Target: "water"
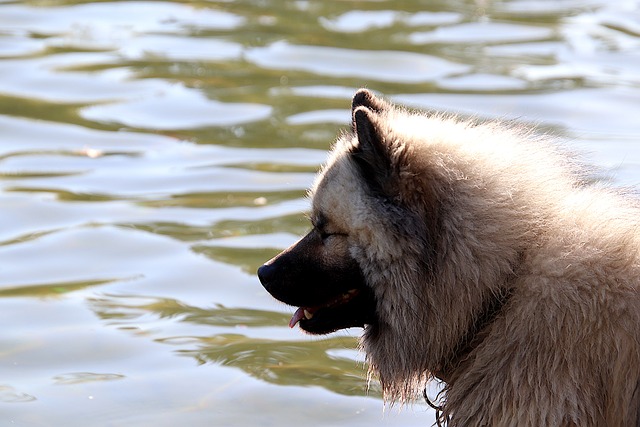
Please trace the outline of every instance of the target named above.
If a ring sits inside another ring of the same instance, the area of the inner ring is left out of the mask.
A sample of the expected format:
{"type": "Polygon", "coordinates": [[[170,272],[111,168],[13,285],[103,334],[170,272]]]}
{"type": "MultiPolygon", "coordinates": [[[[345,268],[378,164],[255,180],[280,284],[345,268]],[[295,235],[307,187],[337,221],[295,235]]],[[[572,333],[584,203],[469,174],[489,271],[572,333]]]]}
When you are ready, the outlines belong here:
{"type": "Polygon", "coordinates": [[[349,123],[348,101],[357,88],[365,85],[409,106],[538,124],[540,131],[554,133],[585,154],[617,185],[640,183],[640,2],[636,0],[324,2],[263,0],[252,2],[149,2],[0,1],[0,311],[4,320],[0,340],[0,425],[39,426],[156,426],[431,425],[434,414],[423,404],[385,410],[375,381],[368,387],[363,357],[356,349],[358,329],[314,339],[286,326],[292,311],[269,298],[254,275],[256,268],[307,230],[305,192],[337,132],[349,123]]]}

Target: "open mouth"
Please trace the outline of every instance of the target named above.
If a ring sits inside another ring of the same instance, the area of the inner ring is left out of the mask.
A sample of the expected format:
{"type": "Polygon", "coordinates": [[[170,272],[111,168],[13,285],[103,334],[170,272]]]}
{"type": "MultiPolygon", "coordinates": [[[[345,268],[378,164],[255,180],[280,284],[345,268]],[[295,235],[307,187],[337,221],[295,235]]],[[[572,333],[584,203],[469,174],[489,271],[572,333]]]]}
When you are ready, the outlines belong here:
{"type": "Polygon", "coordinates": [[[302,329],[310,333],[317,334],[326,334],[341,329],[352,327],[364,327],[365,325],[373,322],[375,317],[375,303],[372,292],[367,289],[351,289],[332,299],[327,303],[315,306],[302,306],[297,309],[290,320],[289,325],[292,328],[299,324],[302,329]]]}
{"type": "Polygon", "coordinates": [[[351,300],[361,292],[357,289],[352,289],[338,297],[326,304],[318,306],[312,307],[302,307],[298,308],[292,317],[289,323],[289,327],[292,328],[302,319],[311,320],[316,312],[321,309],[334,307],[339,305],[348,303],[351,300]]]}
{"type": "Polygon", "coordinates": [[[363,327],[377,322],[376,309],[376,299],[373,291],[367,284],[357,263],[347,253],[341,263],[336,262],[329,264],[318,263],[315,258],[309,259],[309,252],[316,253],[306,248],[317,240],[316,232],[312,232],[291,248],[286,250],[259,268],[257,273],[262,284],[273,297],[284,303],[297,308],[288,325],[292,328],[299,324],[301,329],[312,334],[326,334],[342,329],[353,327],[363,327]]]}

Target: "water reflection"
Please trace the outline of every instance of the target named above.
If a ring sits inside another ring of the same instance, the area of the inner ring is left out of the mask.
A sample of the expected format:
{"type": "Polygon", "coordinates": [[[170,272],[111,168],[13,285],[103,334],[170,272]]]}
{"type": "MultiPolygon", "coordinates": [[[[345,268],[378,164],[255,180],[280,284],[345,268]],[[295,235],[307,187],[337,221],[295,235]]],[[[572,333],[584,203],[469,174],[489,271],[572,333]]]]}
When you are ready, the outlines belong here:
{"type": "Polygon", "coordinates": [[[26,393],[20,391],[9,385],[4,384],[0,384],[0,402],[11,403],[30,402],[36,400],[36,397],[30,395],[26,393]]]}
{"type": "Polygon", "coordinates": [[[62,282],[22,285],[17,285],[5,284],[0,291],[0,298],[5,297],[24,297],[53,298],[60,297],[64,294],[116,282],[123,279],[114,279],[112,280],[96,280],[88,281],[66,282],[62,282]]]}
{"type": "Polygon", "coordinates": [[[329,48],[313,46],[293,45],[283,42],[278,42],[267,47],[250,49],[246,54],[247,59],[261,67],[269,69],[286,70],[298,70],[335,77],[352,77],[386,82],[407,83],[416,83],[425,82],[449,75],[468,71],[470,67],[427,55],[405,52],[383,51],[379,50],[371,51],[340,49],[335,47],[329,48]]]}
{"type": "Polygon", "coordinates": [[[77,372],[72,373],[63,374],[52,377],[56,385],[72,385],[98,381],[110,381],[121,380],[125,378],[124,375],[108,373],[77,372]]]}
{"type": "Polygon", "coordinates": [[[211,100],[198,91],[179,85],[172,85],[154,93],[142,99],[138,99],[125,103],[98,105],[85,108],[80,111],[80,116],[91,121],[118,123],[134,128],[148,128],[162,130],[199,128],[206,126],[226,126],[259,121],[269,117],[271,110],[270,106],[254,104],[224,103],[211,100]],[[168,118],[157,124],[157,117],[162,116],[168,118]]]}
{"type": "MultiPolygon", "coordinates": [[[[163,331],[151,332],[154,340],[177,348],[175,352],[182,356],[192,357],[201,364],[211,363],[240,369],[252,377],[274,384],[324,387],[333,392],[347,395],[380,396],[379,390],[370,388],[362,364],[345,355],[357,345],[354,337],[336,336],[320,340],[285,341],[252,337],[239,333],[223,333],[209,336],[189,335],[167,335],[163,331]]],[[[89,301],[93,311],[109,325],[127,331],[137,332],[142,324],[152,323],[149,316],[161,319],[171,319],[175,322],[247,330],[251,328],[280,327],[288,322],[288,316],[270,311],[224,307],[220,304],[214,308],[202,308],[188,305],[177,300],[154,298],[142,296],[106,295],[89,301]]]]}
{"type": "Polygon", "coordinates": [[[285,342],[272,340],[261,340],[233,334],[198,339],[197,350],[179,350],[180,354],[193,357],[201,363],[215,363],[242,369],[251,376],[275,384],[322,387],[333,392],[346,395],[375,396],[380,397],[380,392],[369,389],[362,367],[352,359],[329,356],[331,351],[351,349],[355,346],[354,338],[332,338],[316,341],[285,342]]]}
{"type": "Polygon", "coordinates": [[[408,2],[301,1],[217,2],[135,1],[0,2],[0,130],[0,308],[8,322],[0,341],[0,401],[4,402],[3,420],[26,425],[121,425],[280,425],[301,423],[323,425],[429,425],[434,419],[420,409],[382,415],[382,403],[374,380],[369,390],[363,360],[356,350],[356,330],[324,338],[311,338],[286,327],[292,310],[273,301],[254,277],[256,267],[308,231],[306,192],[337,133],[348,127],[350,99],[357,87],[366,86],[410,107],[457,112],[482,119],[505,118],[537,125],[538,131],[566,137],[569,148],[587,152],[612,182],[628,185],[640,183],[640,126],[640,4],[638,0],[488,1],[417,0],[408,2]]]}

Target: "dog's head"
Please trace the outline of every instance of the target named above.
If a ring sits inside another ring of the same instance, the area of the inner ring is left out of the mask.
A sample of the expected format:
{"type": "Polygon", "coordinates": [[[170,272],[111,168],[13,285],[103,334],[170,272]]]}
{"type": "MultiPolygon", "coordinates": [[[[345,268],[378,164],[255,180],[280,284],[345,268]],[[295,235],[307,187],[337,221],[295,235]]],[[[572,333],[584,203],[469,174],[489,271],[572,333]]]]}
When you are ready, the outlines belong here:
{"type": "Polygon", "coordinates": [[[492,124],[479,124],[446,116],[408,111],[382,101],[364,89],[355,94],[352,105],[352,129],[337,141],[312,190],[311,232],[260,268],[258,274],[266,290],[282,302],[299,307],[289,324],[318,335],[353,326],[366,326],[361,344],[374,371],[378,373],[386,395],[405,397],[425,376],[436,372],[446,377],[473,337],[499,312],[523,252],[535,237],[541,211],[528,209],[533,196],[538,206],[545,206],[550,191],[538,191],[545,183],[566,180],[563,166],[567,161],[548,148],[545,140],[535,141],[524,132],[492,124]]]}
{"type": "Polygon", "coordinates": [[[310,216],[313,228],[307,235],[259,268],[258,275],[263,285],[272,296],[287,304],[300,307],[291,319],[290,326],[295,326],[298,322],[303,330],[316,334],[323,334],[344,328],[376,324],[378,317],[376,294],[367,277],[371,264],[381,262],[370,257],[370,247],[387,254],[387,248],[378,247],[393,244],[389,239],[376,240],[375,228],[397,227],[402,215],[389,215],[389,195],[395,192],[391,160],[376,117],[395,108],[365,90],[360,90],[352,100],[352,132],[339,139],[326,165],[320,173],[312,191],[312,210],[310,216]],[[388,222],[397,224],[383,224],[381,218],[388,222]],[[376,210],[386,210],[381,216],[376,210]]]}
{"type": "Polygon", "coordinates": [[[326,231],[328,226],[323,220],[314,220],[314,227],[306,236],[258,269],[258,275],[263,285],[272,296],[287,304],[299,307],[288,324],[293,328],[298,322],[303,330],[316,334],[325,334],[344,328],[360,326],[373,322],[375,318],[375,303],[371,290],[367,287],[360,267],[350,254],[347,236],[326,231]]]}

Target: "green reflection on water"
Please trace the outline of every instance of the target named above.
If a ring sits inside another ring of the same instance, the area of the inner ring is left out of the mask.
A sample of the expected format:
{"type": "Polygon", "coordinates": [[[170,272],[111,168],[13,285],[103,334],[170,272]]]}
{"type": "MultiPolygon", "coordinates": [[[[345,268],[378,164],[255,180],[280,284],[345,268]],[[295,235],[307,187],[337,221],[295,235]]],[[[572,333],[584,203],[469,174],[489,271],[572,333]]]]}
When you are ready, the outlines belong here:
{"type": "Polygon", "coordinates": [[[242,163],[225,165],[227,166],[225,167],[236,168],[266,172],[300,173],[306,172],[313,173],[317,171],[319,167],[313,166],[294,165],[284,164],[278,164],[262,162],[255,162],[253,163],[242,163]]]}
{"type": "MultiPolygon", "coordinates": [[[[209,336],[177,335],[156,337],[155,341],[178,347],[176,354],[193,358],[202,364],[211,363],[240,369],[253,377],[272,383],[284,385],[317,386],[345,395],[370,395],[380,397],[379,389],[369,389],[365,366],[351,358],[339,356],[340,352],[352,352],[357,346],[357,338],[345,336],[333,336],[319,340],[284,341],[252,337],[237,333],[223,333],[209,336]]],[[[288,322],[289,315],[270,311],[241,308],[230,308],[218,305],[212,308],[195,307],[173,299],[138,296],[124,296],[106,295],[100,298],[91,298],[90,305],[97,315],[108,323],[124,330],[136,329],[141,319],[151,314],[160,319],[171,319],[178,322],[236,329],[274,327],[280,327],[288,322]]]]}
{"type": "Polygon", "coordinates": [[[93,280],[69,282],[59,282],[24,285],[4,285],[0,292],[0,297],[37,297],[41,298],[46,297],[56,297],[68,293],[77,291],[91,287],[95,287],[119,281],[121,279],[107,279],[103,280],[93,280]]]}
{"type": "Polygon", "coordinates": [[[280,251],[279,249],[259,248],[240,248],[226,247],[204,246],[194,246],[192,249],[197,253],[203,254],[212,259],[229,264],[240,266],[247,274],[255,274],[258,268],[268,260],[276,255],[280,251]]]}
{"type": "Polygon", "coordinates": [[[304,214],[292,214],[271,218],[251,220],[223,220],[210,225],[198,226],[175,222],[154,222],[139,224],[123,224],[124,227],[147,231],[156,234],[171,237],[183,241],[196,241],[221,238],[265,234],[283,232],[299,235],[306,233],[311,226],[304,214]]]}
{"type": "Polygon", "coordinates": [[[380,396],[377,391],[367,392],[368,388],[364,367],[350,359],[330,356],[330,351],[352,349],[356,346],[356,339],[348,337],[334,337],[317,341],[286,342],[273,340],[257,339],[237,334],[224,334],[211,337],[198,338],[196,350],[178,350],[179,354],[193,357],[201,363],[216,363],[241,369],[250,375],[271,383],[286,385],[311,386],[319,386],[340,394],[351,395],[363,395],[368,394],[380,396]]]}
{"type": "Polygon", "coordinates": [[[266,234],[280,232],[288,232],[297,235],[302,235],[308,231],[310,224],[305,215],[301,214],[293,214],[291,215],[285,215],[278,217],[248,221],[231,220],[218,222],[211,228],[212,232],[219,234],[223,237],[231,235],[258,234],[266,234]]]}
{"type": "Polygon", "coordinates": [[[52,122],[71,123],[78,124],[88,128],[111,130],[117,130],[116,126],[100,124],[81,118],[78,113],[79,109],[87,106],[87,104],[73,103],[50,102],[40,99],[24,98],[7,95],[0,95],[0,114],[4,115],[52,121],[52,122]]]}
{"type": "Polygon", "coordinates": [[[171,196],[164,200],[141,201],[139,205],[151,207],[173,207],[206,208],[211,209],[216,208],[261,206],[278,203],[283,201],[292,200],[303,197],[307,192],[298,190],[293,190],[289,191],[267,192],[213,192],[185,193],[171,196]]]}
{"type": "MultiPolygon", "coordinates": [[[[123,200],[122,197],[96,193],[84,193],[58,189],[30,187],[31,188],[23,187],[11,187],[4,190],[10,192],[35,193],[47,193],[55,195],[57,200],[68,202],[102,202],[123,200]]],[[[61,174],[58,176],[69,176],[74,174],[61,174]]]]}
{"type": "MultiPolygon", "coordinates": [[[[271,311],[241,308],[229,308],[218,304],[212,308],[203,308],[189,305],[174,299],[131,295],[106,295],[90,299],[93,310],[101,319],[108,320],[120,319],[131,320],[139,318],[146,314],[153,313],[159,318],[177,318],[183,322],[215,326],[252,327],[281,326],[288,323],[289,316],[284,314],[271,311]]],[[[115,325],[126,326],[128,322],[121,324],[116,322],[115,325]]]]}

